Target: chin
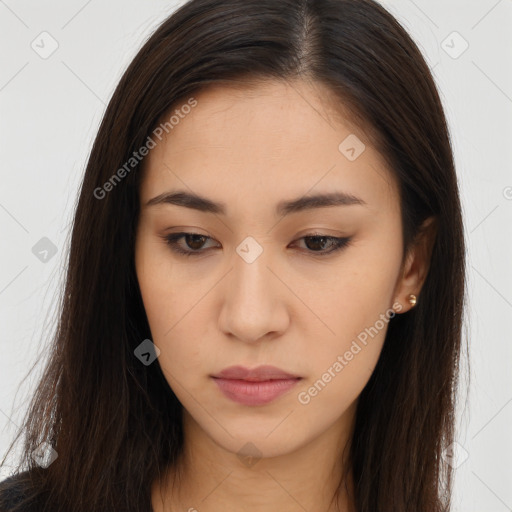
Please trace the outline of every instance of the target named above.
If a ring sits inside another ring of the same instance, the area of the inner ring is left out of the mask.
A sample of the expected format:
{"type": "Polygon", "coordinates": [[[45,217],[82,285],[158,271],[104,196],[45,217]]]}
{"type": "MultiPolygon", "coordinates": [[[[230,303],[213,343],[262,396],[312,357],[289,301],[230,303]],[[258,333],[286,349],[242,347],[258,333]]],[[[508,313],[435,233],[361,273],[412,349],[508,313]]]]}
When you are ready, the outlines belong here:
{"type": "Polygon", "coordinates": [[[272,422],[272,426],[267,428],[267,424],[258,429],[254,428],[254,420],[252,420],[253,428],[244,425],[232,426],[224,422],[218,421],[225,427],[228,432],[221,428],[215,428],[215,432],[207,432],[207,434],[214,442],[225,450],[237,456],[244,465],[251,468],[259,459],[266,458],[271,458],[286,455],[296,450],[308,441],[303,434],[296,430],[294,434],[291,434],[285,430],[281,431],[279,427],[275,428],[280,422],[272,422]]]}

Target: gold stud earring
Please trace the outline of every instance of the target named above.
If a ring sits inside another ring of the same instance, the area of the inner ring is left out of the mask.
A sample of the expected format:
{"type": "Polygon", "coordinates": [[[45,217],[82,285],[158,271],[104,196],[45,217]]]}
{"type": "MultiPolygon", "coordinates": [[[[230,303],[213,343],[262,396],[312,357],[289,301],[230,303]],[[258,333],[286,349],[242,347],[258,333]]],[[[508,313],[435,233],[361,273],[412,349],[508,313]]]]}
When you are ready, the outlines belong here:
{"type": "Polygon", "coordinates": [[[414,307],[415,306],[417,302],[417,298],[414,294],[410,294],[408,297],[408,299],[412,307],[414,307]]]}

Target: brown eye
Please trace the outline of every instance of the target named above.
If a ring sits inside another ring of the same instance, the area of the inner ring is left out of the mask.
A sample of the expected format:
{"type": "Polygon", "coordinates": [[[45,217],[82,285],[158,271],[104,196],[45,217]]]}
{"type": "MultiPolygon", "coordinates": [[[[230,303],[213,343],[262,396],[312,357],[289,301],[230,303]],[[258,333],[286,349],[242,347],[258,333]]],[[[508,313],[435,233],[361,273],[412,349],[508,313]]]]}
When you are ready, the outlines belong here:
{"type": "Polygon", "coordinates": [[[314,237],[304,237],[305,243],[307,247],[313,251],[322,251],[326,250],[326,245],[332,244],[332,240],[328,237],[312,236],[314,237]]]}
{"type": "MultiPolygon", "coordinates": [[[[204,249],[204,244],[209,240],[214,240],[210,237],[195,233],[189,233],[184,232],[180,233],[175,233],[164,237],[167,243],[175,253],[186,256],[197,256],[203,254],[214,247],[204,249]],[[185,245],[179,243],[180,239],[184,239],[185,245]]],[[[298,240],[304,240],[306,247],[305,252],[318,256],[323,256],[339,250],[347,246],[352,238],[349,237],[339,238],[315,233],[303,237],[298,240]]]]}
{"type": "Polygon", "coordinates": [[[311,234],[303,237],[299,240],[304,240],[307,248],[309,252],[316,253],[320,256],[326,255],[341,249],[348,245],[350,241],[350,237],[341,238],[318,234],[311,234]]]}
{"type": "Polygon", "coordinates": [[[203,254],[207,250],[201,250],[207,240],[212,238],[207,236],[194,233],[175,233],[165,237],[166,242],[174,252],[187,256],[203,254]],[[185,248],[178,242],[183,238],[185,241],[185,248]]]}
{"type": "Polygon", "coordinates": [[[186,234],[185,239],[187,246],[194,250],[198,250],[201,249],[202,245],[204,245],[205,241],[208,237],[202,235],[192,234],[186,234]]]}

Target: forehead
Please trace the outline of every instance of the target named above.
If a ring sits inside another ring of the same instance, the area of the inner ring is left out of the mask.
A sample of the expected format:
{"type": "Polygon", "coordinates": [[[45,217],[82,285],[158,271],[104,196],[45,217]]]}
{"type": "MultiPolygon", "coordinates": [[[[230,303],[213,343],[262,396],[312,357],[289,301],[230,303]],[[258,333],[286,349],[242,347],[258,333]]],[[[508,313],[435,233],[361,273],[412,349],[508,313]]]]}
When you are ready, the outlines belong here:
{"type": "Polygon", "coordinates": [[[169,190],[188,188],[191,192],[227,203],[235,199],[248,207],[264,203],[275,204],[284,198],[300,196],[310,192],[325,192],[339,190],[361,197],[376,209],[395,207],[398,200],[397,186],[382,157],[369,142],[365,134],[333,107],[333,95],[320,85],[301,82],[267,82],[249,87],[237,86],[212,86],[193,96],[197,103],[193,108],[180,110],[179,102],[162,119],[162,123],[178,110],[179,114],[172,126],[147,156],[144,164],[141,198],[142,202],[169,190]]]}

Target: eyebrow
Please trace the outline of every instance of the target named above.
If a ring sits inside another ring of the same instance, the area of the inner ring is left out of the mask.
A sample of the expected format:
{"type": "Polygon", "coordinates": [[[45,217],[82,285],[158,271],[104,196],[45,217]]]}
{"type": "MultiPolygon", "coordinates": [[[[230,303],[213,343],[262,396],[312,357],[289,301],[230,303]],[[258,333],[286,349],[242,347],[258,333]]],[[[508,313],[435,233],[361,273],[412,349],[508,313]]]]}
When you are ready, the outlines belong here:
{"type": "MultiPolygon", "coordinates": [[[[304,196],[296,199],[283,201],[278,203],[275,210],[277,215],[285,215],[302,211],[320,208],[353,205],[366,205],[365,201],[351,194],[339,191],[335,192],[304,196]]],[[[163,193],[147,201],[146,207],[155,205],[168,204],[189,208],[203,212],[226,215],[227,209],[224,203],[215,202],[209,199],[196,194],[184,191],[175,191],[163,193]]]]}

